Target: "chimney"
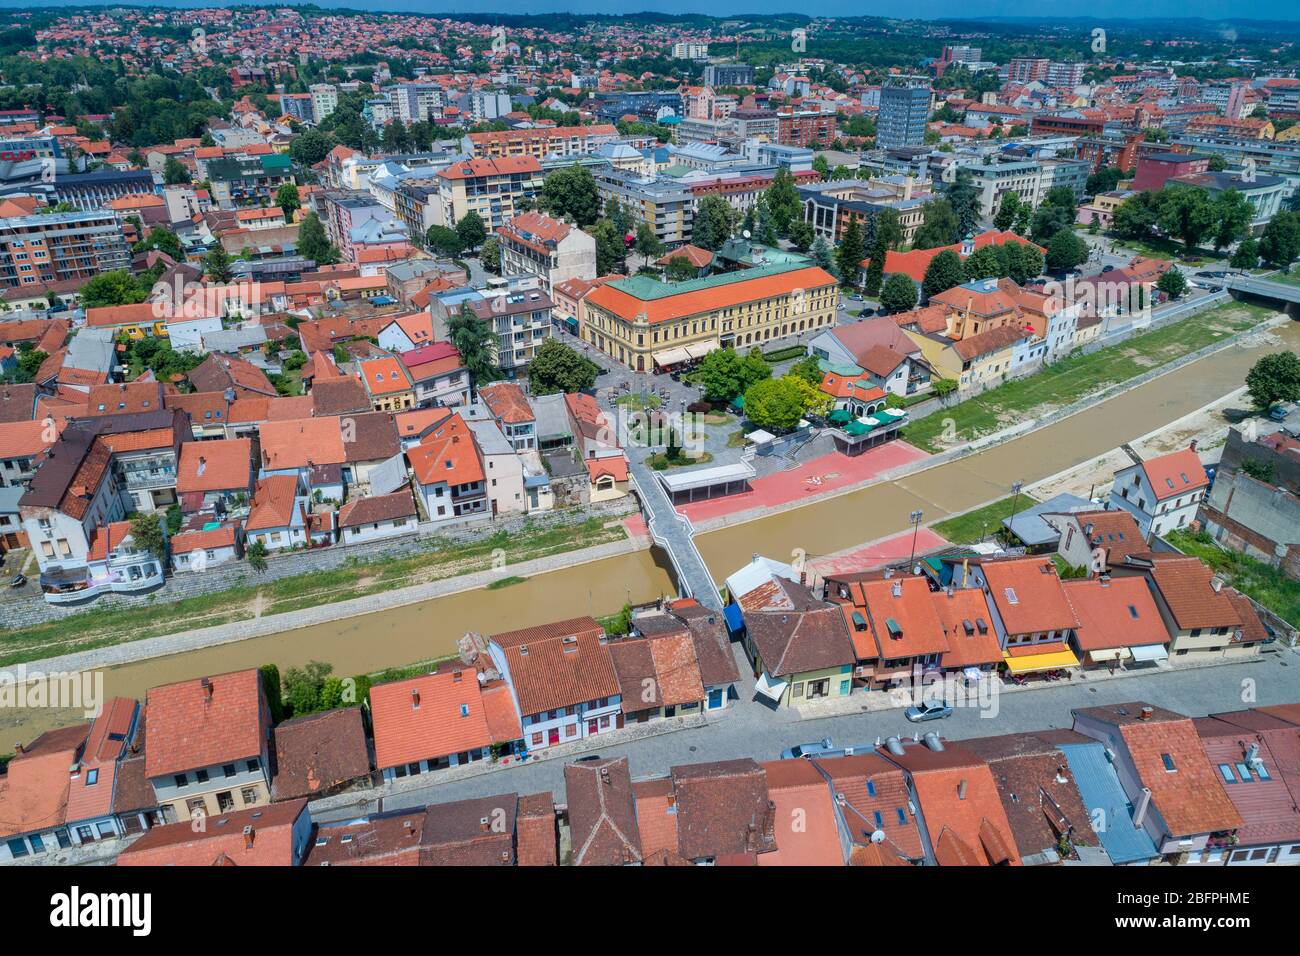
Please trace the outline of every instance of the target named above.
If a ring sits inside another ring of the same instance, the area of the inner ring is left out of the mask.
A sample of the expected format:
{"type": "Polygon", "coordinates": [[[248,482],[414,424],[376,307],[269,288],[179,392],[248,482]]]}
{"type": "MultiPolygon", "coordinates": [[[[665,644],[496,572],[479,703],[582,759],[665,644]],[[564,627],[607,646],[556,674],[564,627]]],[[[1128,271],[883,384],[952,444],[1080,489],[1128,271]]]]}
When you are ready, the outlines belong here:
{"type": "Polygon", "coordinates": [[[411,695],[413,708],[418,708],[420,705],[420,694],[418,689],[412,689],[411,695]]]}
{"type": "Polygon", "coordinates": [[[1149,808],[1152,792],[1149,788],[1143,787],[1134,813],[1133,824],[1135,828],[1142,826],[1146,815],[1149,808]]]}
{"type": "Polygon", "coordinates": [[[892,585],[891,592],[893,598],[901,598],[902,594],[902,582],[901,581],[895,581],[892,585]]]}
{"type": "Polygon", "coordinates": [[[22,743],[18,741],[14,746],[15,755],[21,755],[25,753],[25,749],[22,743]]]}
{"type": "Polygon", "coordinates": [[[965,800],[967,788],[967,780],[964,778],[959,781],[957,789],[957,796],[959,800],[965,800]]]}
{"type": "Polygon", "coordinates": [[[255,832],[254,827],[250,825],[246,825],[243,829],[243,834],[245,841],[245,846],[246,850],[252,850],[255,842],[255,832]]]}
{"type": "Polygon", "coordinates": [[[481,832],[488,832],[490,829],[490,822],[488,817],[480,817],[480,828],[481,832]]]}
{"type": "Polygon", "coordinates": [[[209,703],[212,699],[214,690],[210,680],[207,676],[201,679],[201,685],[204,701],[209,703]]]}
{"type": "Polygon", "coordinates": [[[1198,439],[1194,438],[1189,442],[1189,450],[1195,452],[1198,444],[1198,439]]]}
{"type": "Polygon", "coordinates": [[[612,785],[612,783],[609,771],[607,767],[603,767],[599,769],[602,783],[608,786],[612,785]]]}
{"type": "Polygon", "coordinates": [[[1154,708],[1148,705],[1149,706],[1143,706],[1140,712],[1140,719],[1145,720],[1149,720],[1154,714],[1154,708]]]}

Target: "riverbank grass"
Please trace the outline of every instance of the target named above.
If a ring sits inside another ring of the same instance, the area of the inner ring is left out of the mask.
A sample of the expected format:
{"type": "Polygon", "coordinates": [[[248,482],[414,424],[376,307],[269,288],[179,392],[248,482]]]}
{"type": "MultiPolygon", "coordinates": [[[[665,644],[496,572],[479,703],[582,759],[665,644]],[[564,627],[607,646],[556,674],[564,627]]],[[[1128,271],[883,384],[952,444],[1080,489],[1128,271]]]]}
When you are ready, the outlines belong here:
{"type": "Polygon", "coordinates": [[[1293,626],[1300,626],[1300,583],[1286,576],[1282,570],[1243,553],[1224,549],[1205,532],[1172,531],[1165,536],[1169,542],[1185,553],[1199,558],[1224,578],[1228,584],[1270,610],[1293,626]]]}
{"type": "Polygon", "coordinates": [[[989,539],[1002,529],[1002,521],[1012,516],[1013,507],[1020,512],[1038,502],[1023,491],[1019,496],[1009,496],[963,514],[930,525],[931,530],[953,544],[970,544],[989,539]]]}
{"type": "Polygon", "coordinates": [[[902,431],[907,442],[934,454],[1065,406],[1104,389],[1132,379],[1214,343],[1220,339],[1252,328],[1279,313],[1261,306],[1233,302],[1086,355],[1068,357],[1035,374],[1009,382],[908,424],[902,431]]]}
{"type": "Polygon", "coordinates": [[[620,523],[593,518],[580,524],[493,534],[468,543],[442,538],[430,538],[420,550],[406,555],[366,560],[350,560],[341,567],[260,583],[254,571],[234,580],[230,589],[173,602],[150,600],[131,606],[103,606],[22,629],[0,629],[0,667],[200,628],[235,623],[489,570],[504,556],[511,565],[626,539],[626,532],[620,523]]]}

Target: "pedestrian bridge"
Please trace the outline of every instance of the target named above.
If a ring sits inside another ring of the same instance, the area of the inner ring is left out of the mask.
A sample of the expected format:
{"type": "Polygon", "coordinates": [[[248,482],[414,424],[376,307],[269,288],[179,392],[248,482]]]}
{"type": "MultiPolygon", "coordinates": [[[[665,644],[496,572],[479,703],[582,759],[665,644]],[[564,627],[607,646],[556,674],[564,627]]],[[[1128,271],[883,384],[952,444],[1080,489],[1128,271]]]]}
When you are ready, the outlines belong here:
{"type": "Polygon", "coordinates": [[[1300,285],[1298,285],[1250,276],[1235,275],[1227,278],[1224,287],[1233,292],[1264,298],[1293,305],[1300,305],[1300,285]]]}
{"type": "Polygon", "coordinates": [[[677,511],[653,469],[642,461],[631,463],[630,469],[632,481],[640,500],[651,538],[669,557],[674,569],[681,596],[693,598],[703,605],[718,611],[722,610],[722,604],[718,590],[694,541],[694,530],[688,518],[677,511]]]}

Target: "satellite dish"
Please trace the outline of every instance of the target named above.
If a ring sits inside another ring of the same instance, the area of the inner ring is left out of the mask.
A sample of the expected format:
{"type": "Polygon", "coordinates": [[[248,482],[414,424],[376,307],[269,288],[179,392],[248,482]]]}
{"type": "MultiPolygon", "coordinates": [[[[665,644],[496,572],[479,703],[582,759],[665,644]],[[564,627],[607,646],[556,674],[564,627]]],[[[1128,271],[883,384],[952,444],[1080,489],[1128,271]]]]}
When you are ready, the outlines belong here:
{"type": "Polygon", "coordinates": [[[884,831],[876,828],[871,834],[870,839],[873,844],[879,844],[884,842],[886,838],[884,831]]]}
{"type": "Polygon", "coordinates": [[[742,232],[743,238],[747,240],[751,238],[751,234],[749,230],[745,230],[742,232]]]}

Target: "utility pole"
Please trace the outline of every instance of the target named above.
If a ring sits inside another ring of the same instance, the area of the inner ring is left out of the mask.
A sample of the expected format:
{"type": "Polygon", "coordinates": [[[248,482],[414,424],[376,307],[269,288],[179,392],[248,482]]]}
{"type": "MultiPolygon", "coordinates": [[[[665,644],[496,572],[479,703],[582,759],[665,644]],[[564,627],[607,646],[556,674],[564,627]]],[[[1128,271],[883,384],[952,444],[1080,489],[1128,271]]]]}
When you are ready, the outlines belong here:
{"type": "Polygon", "coordinates": [[[919,533],[919,527],[924,513],[919,509],[911,512],[909,518],[914,527],[911,551],[908,567],[910,573],[914,565],[916,551],[917,537],[919,533]]]}

